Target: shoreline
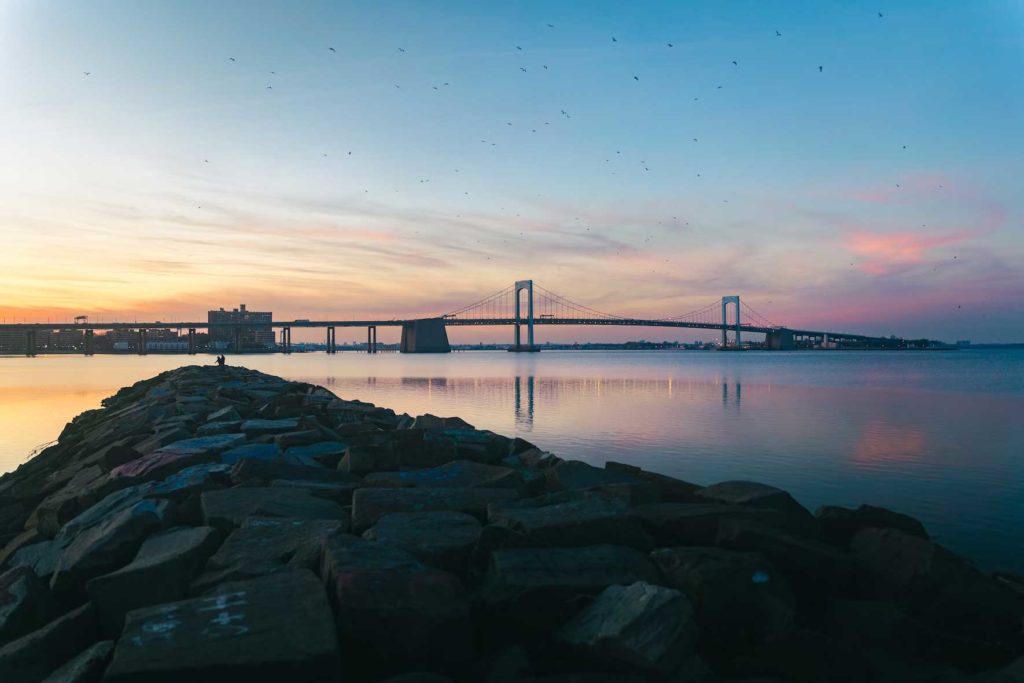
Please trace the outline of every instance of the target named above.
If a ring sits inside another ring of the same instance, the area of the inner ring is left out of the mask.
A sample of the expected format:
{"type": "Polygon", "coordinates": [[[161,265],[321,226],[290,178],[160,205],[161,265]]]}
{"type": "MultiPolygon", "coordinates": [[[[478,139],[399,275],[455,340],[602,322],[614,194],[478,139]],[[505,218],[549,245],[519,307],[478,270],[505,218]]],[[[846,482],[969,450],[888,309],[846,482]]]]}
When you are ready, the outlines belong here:
{"type": "Polygon", "coordinates": [[[774,676],[781,680],[827,680],[842,666],[852,680],[984,680],[967,676],[1007,666],[1024,653],[1024,585],[1018,577],[987,575],[930,540],[919,521],[882,508],[821,508],[813,515],[782,490],[750,482],[725,482],[705,487],[613,462],[602,468],[559,458],[524,441],[476,429],[458,418],[398,415],[389,409],[338,398],[326,389],[241,368],[188,366],[128,386],[67,425],[57,442],[0,480],[0,680],[40,680],[60,666],[85,666],[113,681],[160,680],[193,671],[302,671],[309,680],[337,680],[342,671],[361,680],[381,680],[406,671],[433,671],[444,680],[504,680],[614,670],[652,680],[728,680],[745,676],[774,676]],[[267,636],[294,630],[306,638],[287,647],[267,636]],[[173,637],[149,637],[173,613],[173,637]],[[878,643],[883,629],[900,636],[878,643]]]}

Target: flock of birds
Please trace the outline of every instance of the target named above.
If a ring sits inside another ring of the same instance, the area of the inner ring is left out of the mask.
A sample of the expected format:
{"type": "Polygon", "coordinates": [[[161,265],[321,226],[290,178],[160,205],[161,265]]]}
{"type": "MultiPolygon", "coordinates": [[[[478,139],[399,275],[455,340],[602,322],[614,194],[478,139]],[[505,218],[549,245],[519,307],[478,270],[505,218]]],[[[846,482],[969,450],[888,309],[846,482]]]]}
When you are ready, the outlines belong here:
{"type": "MultiPolygon", "coordinates": [[[[690,227],[690,221],[682,221],[676,216],[672,216],[670,220],[664,219],[657,222],[659,226],[672,225],[686,230],[690,227]]],[[[559,117],[569,121],[573,116],[564,108],[559,108],[559,117]]],[[[479,143],[496,148],[498,142],[492,139],[481,138],[479,143]]],[[[431,86],[433,90],[437,91],[450,86],[450,82],[445,82],[431,86]]],[[[639,165],[643,172],[651,172],[646,160],[640,159],[639,165]]],[[[643,244],[649,244],[654,237],[650,232],[643,239],[643,244]]],[[[622,244],[615,249],[615,254],[622,254],[626,246],[622,244]]],[[[326,50],[332,54],[337,54],[337,48],[327,45],[326,50]]],[[[584,233],[592,233],[591,226],[581,225],[584,233]]],[[[783,38],[783,33],[777,29],[773,32],[776,38],[783,38]]],[[[674,42],[665,42],[666,48],[672,50],[675,46],[674,42]]],[[[430,178],[419,178],[419,184],[430,183],[430,178]]],[[[614,35],[609,37],[611,43],[616,44],[620,41],[614,35]]],[[[405,47],[396,47],[398,53],[407,54],[405,47]]],[[[529,127],[532,135],[539,131],[535,125],[529,127]]],[[[605,163],[611,163],[614,156],[610,155],[604,158],[605,163]]],[[[226,59],[232,63],[237,63],[237,57],[230,56],[226,59]]],[[[634,74],[632,78],[636,83],[641,80],[639,74],[634,74]]],[[[739,67],[739,60],[731,60],[732,67],[739,67]]],[[[621,150],[615,150],[614,158],[621,158],[621,150]]],[[[823,73],[824,65],[820,64],[816,66],[819,73],[823,73]]],[[[524,73],[528,73],[527,66],[520,66],[519,70],[524,73]]],[[[549,64],[541,64],[542,70],[549,71],[549,64]]],[[[551,29],[557,28],[553,23],[547,23],[546,28],[551,29]]],[[[515,50],[519,52],[524,51],[521,45],[515,45],[515,50]]],[[[553,125],[550,120],[544,120],[542,126],[553,125]]],[[[877,12],[877,18],[882,19],[885,15],[881,12],[877,12]]],[[[84,75],[88,77],[92,75],[92,71],[84,71],[84,75]]],[[[693,144],[699,142],[699,137],[692,137],[693,144]]],[[[273,85],[267,84],[265,90],[273,90],[273,85]]],[[[506,127],[513,127],[513,122],[506,121],[506,127]]],[[[349,149],[344,156],[352,156],[353,152],[349,149]]],[[[401,89],[401,84],[395,83],[395,89],[401,89]]],[[[492,260],[492,256],[487,256],[481,252],[487,260],[492,260]]],[[[519,232],[520,237],[526,239],[524,232],[519,232]]],[[[327,158],[329,153],[323,152],[322,157],[327,158]]],[[[269,71],[269,75],[276,75],[276,71],[269,71]]],[[[464,191],[463,196],[469,196],[470,192],[464,191]]],[[[722,89],[723,85],[717,85],[715,89],[722,89]]],[[[610,171],[611,175],[617,175],[617,171],[610,171]]],[[[475,242],[483,244],[483,240],[477,239],[475,242]]],[[[509,240],[503,239],[502,244],[507,244],[509,240]]],[[[204,163],[208,164],[210,159],[203,159],[204,163]]],[[[455,168],[453,173],[460,173],[459,169],[455,168]]],[[[700,172],[696,172],[696,177],[702,177],[700,172]]],[[[369,189],[364,189],[364,194],[369,194],[369,189]]],[[[505,207],[500,207],[501,212],[506,212],[505,207]]],[[[580,219],[576,217],[573,223],[578,223],[580,219]]],[[[693,101],[698,101],[700,97],[694,97],[693,101]]],[[[722,203],[728,203],[728,199],[723,199],[722,203]]],[[[461,213],[454,216],[461,219],[461,213]]],[[[394,188],[394,192],[399,192],[399,188],[394,188]]],[[[903,150],[907,149],[906,145],[902,145],[903,150]]],[[[900,188],[900,184],[896,183],[896,188],[900,188]]],[[[516,217],[522,217],[517,212],[516,217]]],[[[657,272],[655,268],[650,272],[657,272]]],[[[856,264],[851,262],[851,267],[856,264]]]]}

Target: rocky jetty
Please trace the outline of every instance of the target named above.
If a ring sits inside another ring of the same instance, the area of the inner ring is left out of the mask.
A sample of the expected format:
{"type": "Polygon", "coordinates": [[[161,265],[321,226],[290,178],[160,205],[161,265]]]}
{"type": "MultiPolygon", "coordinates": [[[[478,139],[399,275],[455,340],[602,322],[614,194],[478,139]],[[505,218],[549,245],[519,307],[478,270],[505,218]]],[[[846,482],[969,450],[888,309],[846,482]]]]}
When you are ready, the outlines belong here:
{"type": "Polygon", "coordinates": [[[602,468],[559,458],[524,441],[476,429],[459,418],[402,415],[368,403],[340,399],[325,389],[240,368],[184,367],[128,387],[71,421],[54,444],[0,482],[0,682],[18,682],[395,681],[1019,681],[1024,680],[1024,586],[1018,577],[985,574],[931,540],[919,521],[885,509],[825,507],[812,515],[783,490],[741,480],[701,486],[613,462],[602,468]]]}

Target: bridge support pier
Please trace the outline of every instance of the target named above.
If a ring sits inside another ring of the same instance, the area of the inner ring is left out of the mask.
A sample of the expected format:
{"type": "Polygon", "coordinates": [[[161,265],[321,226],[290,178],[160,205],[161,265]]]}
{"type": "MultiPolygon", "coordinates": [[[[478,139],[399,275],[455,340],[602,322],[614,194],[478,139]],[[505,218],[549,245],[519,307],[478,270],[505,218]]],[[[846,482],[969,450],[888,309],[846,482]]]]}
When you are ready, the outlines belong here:
{"type": "Polygon", "coordinates": [[[85,331],[84,336],[83,350],[85,356],[89,356],[93,355],[93,342],[94,330],[89,329],[85,331]]]}
{"type": "Polygon", "coordinates": [[[326,354],[336,354],[336,328],[332,326],[326,327],[326,354]]]}
{"type": "Polygon", "coordinates": [[[188,355],[195,355],[197,350],[196,346],[196,328],[188,328],[188,355]]]}
{"type": "Polygon", "coordinates": [[[793,331],[783,328],[779,328],[766,333],[765,346],[770,350],[792,350],[796,348],[793,331]]]}
{"type": "Polygon", "coordinates": [[[281,344],[284,353],[289,354],[292,352],[291,346],[291,327],[283,327],[281,331],[281,344]]]}
{"type": "Polygon", "coordinates": [[[137,344],[138,346],[137,351],[138,355],[146,355],[147,351],[146,347],[147,345],[147,330],[144,328],[140,328],[138,331],[138,340],[137,344]]]}
{"type": "Polygon", "coordinates": [[[728,307],[730,304],[734,305],[735,317],[735,348],[742,348],[741,343],[741,326],[740,297],[736,295],[722,297],[722,331],[721,348],[728,348],[728,307]]]}
{"type": "Polygon", "coordinates": [[[36,331],[31,329],[26,331],[26,348],[25,355],[28,357],[32,357],[36,355],[36,331]]]}
{"type": "Polygon", "coordinates": [[[368,354],[373,354],[377,353],[377,327],[375,326],[368,326],[367,331],[367,350],[368,354]]]}
{"type": "Polygon", "coordinates": [[[540,350],[534,343],[534,293],[532,280],[515,281],[514,296],[515,300],[514,313],[514,345],[508,351],[517,352],[536,352],[540,350]],[[526,319],[527,329],[527,345],[521,345],[521,325],[523,321],[520,294],[524,289],[527,293],[527,315],[526,319]]]}
{"type": "Polygon", "coordinates": [[[413,321],[409,323],[404,323],[402,327],[402,335],[400,349],[401,353],[449,353],[451,350],[443,317],[413,321]]]}

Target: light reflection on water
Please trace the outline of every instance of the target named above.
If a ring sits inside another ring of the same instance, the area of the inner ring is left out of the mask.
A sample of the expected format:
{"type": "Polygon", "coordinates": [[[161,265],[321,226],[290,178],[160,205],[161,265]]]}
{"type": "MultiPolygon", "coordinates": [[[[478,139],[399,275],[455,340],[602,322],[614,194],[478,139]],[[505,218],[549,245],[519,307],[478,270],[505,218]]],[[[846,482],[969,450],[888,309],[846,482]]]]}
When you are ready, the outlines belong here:
{"type": "MultiPolygon", "coordinates": [[[[825,503],[855,505],[863,502],[890,507],[919,517],[940,541],[985,566],[1024,571],[1024,536],[1018,531],[1024,518],[1024,383],[1024,352],[972,351],[951,353],[546,353],[539,354],[465,353],[437,356],[295,354],[245,357],[244,364],[274,374],[324,385],[341,396],[371,401],[402,412],[459,415],[479,427],[521,436],[559,454],[600,464],[618,459],[701,484],[736,478],[754,479],[786,488],[811,509],[825,503]]],[[[33,358],[0,358],[0,472],[14,468],[35,445],[54,439],[66,421],[124,385],[189,361],[182,356],[58,356],[33,358]]]]}

